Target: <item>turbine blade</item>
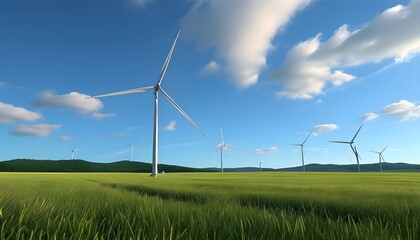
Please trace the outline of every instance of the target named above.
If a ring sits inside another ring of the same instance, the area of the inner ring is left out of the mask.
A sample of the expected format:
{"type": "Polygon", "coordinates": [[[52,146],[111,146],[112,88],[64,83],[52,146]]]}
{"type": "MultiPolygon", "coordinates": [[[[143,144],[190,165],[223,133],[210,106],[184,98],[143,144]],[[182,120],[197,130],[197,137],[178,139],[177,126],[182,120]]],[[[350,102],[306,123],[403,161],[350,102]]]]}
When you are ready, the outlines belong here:
{"type": "Polygon", "coordinates": [[[97,98],[107,97],[111,96],[122,95],[135,93],[144,92],[146,91],[154,88],[154,86],[149,86],[145,87],[137,88],[132,89],[115,92],[104,94],[94,96],[90,97],[89,97],[86,99],[97,98]]]}
{"type": "Polygon", "coordinates": [[[370,151],[370,152],[379,154],[381,152],[374,151],[370,151]]]}
{"type": "Polygon", "coordinates": [[[306,138],[302,144],[303,146],[305,144],[312,132],[312,129],[309,134],[308,134],[306,138]]]}
{"type": "Polygon", "coordinates": [[[357,150],[356,146],[354,146],[354,151],[355,153],[359,159],[360,161],[361,159],[361,157],[357,150]]]}
{"type": "Polygon", "coordinates": [[[292,146],[301,146],[303,144],[289,144],[292,146]]]}
{"type": "Polygon", "coordinates": [[[351,142],[355,142],[354,141],[357,136],[363,125],[363,123],[359,128],[358,130],[351,141],[351,142]]]}
{"type": "Polygon", "coordinates": [[[351,144],[351,142],[341,141],[330,141],[328,142],[334,143],[338,143],[347,144],[351,144]]]}
{"type": "Polygon", "coordinates": [[[224,142],[224,138],[221,126],[220,128],[221,138],[221,144],[224,145],[225,145],[224,142]]]}
{"type": "Polygon", "coordinates": [[[204,132],[189,116],[169,95],[161,88],[160,89],[163,94],[174,107],[191,123],[207,138],[208,138],[206,134],[204,132]]]}
{"type": "Polygon", "coordinates": [[[160,85],[163,79],[165,74],[171,58],[178,38],[180,33],[180,30],[179,30],[176,36],[171,48],[169,52],[162,68],[161,71],[158,83],[156,84],[159,85],[160,85]]]}
{"type": "Polygon", "coordinates": [[[387,148],[389,146],[386,146],[380,153],[382,154],[387,148]]]}

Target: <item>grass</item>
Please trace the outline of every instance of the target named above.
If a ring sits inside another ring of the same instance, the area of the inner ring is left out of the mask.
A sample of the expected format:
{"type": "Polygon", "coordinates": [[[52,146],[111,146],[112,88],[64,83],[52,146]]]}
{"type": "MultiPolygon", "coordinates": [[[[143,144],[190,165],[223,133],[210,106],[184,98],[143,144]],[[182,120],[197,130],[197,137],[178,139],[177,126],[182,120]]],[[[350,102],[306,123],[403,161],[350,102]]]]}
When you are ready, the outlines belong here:
{"type": "Polygon", "coordinates": [[[74,174],[68,173],[0,173],[0,239],[266,239],[420,239],[420,174],[412,173],[226,173],[183,173],[162,175],[157,178],[150,178],[147,174],[117,173],[74,174]]]}

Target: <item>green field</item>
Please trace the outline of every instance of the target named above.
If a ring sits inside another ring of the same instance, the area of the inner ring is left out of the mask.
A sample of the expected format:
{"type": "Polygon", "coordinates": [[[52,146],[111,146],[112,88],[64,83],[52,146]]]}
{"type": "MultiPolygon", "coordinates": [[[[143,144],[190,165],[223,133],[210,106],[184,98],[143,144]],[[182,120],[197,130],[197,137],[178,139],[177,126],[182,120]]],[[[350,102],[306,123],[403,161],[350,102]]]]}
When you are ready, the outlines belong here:
{"type": "Polygon", "coordinates": [[[420,174],[416,173],[226,173],[182,173],[161,175],[157,178],[150,178],[148,174],[116,173],[73,174],[69,173],[0,173],[0,239],[266,239],[420,239],[420,174]]]}

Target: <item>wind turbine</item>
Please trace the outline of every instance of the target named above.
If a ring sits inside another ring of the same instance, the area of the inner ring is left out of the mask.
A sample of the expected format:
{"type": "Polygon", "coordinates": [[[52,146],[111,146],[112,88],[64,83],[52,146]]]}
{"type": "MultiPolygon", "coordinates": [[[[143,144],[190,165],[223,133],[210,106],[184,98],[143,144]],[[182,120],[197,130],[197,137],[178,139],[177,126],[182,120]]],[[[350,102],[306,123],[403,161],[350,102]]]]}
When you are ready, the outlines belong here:
{"type": "Polygon", "coordinates": [[[379,159],[380,169],[381,173],[383,171],[382,166],[382,162],[385,163],[382,153],[386,150],[387,147],[385,147],[382,151],[378,152],[379,151],[372,151],[370,152],[377,153],[379,155],[379,159]]]}
{"type": "Polygon", "coordinates": [[[312,130],[311,130],[305,139],[301,144],[292,144],[290,145],[296,146],[300,146],[301,150],[301,156],[302,164],[303,172],[305,172],[304,154],[304,145],[308,139],[312,132],[312,130]]]}
{"type": "Polygon", "coordinates": [[[260,172],[262,172],[262,161],[260,159],[259,164],[260,172]]]}
{"type": "Polygon", "coordinates": [[[357,163],[358,168],[358,172],[360,172],[360,162],[359,164],[360,155],[359,155],[355,146],[353,146],[354,141],[357,136],[363,125],[363,123],[359,128],[358,130],[350,142],[344,141],[330,141],[328,142],[336,143],[349,144],[352,150],[355,155],[357,163]]]}
{"type": "Polygon", "coordinates": [[[153,143],[152,166],[152,172],[151,176],[156,177],[158,173],[158,96],[160,91],[173,106],[206,137],[208,137],[193,120],[189,116],[166,92],[161,86],[161,84],[167,69],[175,47],[180,31],[178,31],[174,41],[165,61],[161,70],[160,75],[158,81],[155,85],[137,88],[121,91],[104,94],[98,95],[90,98],[98,98],[121,95],[144,92],[148,90],[154,89],[154,93],[155,97],[154,100],[155,104],[154,111],[154,120],[153,143]]]}
{"type": "Polygon", "coordinates": [[[220,154],[221,168],[221,172],[224,172],[223,167],[223,149],[227,149],[228,146],[229,145],[224,143],[224,139],[222,129],[220,126],[221,139],[221,143],[217,146],[216,151],[220,150],[221,156],[220,154]]]}
{"type": "Polygon", "coordinates": [[[77,148],[79,149],[72,149],[71,152],[72,152],[71,159],[74,160],[75,151],[76,152],[80,150],[82,150],[82,148],[77,148]]]}

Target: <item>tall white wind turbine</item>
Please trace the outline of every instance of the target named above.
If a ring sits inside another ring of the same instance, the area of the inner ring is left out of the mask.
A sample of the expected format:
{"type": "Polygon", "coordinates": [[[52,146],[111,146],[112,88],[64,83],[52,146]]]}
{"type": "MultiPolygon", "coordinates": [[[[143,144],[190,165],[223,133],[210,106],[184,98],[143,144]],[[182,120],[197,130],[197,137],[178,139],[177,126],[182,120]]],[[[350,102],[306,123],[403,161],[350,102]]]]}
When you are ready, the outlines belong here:
{"type": "Polygon", "coordinates": [[[94,96],[91,98],[98,98],[121,95],[144,92],[148,90],[154,89],[155,100],[154,115],[154,122],[153,143],[152,166],[152,172],[151,176],[156,177],[158,173],[158,96],[160,91],[168,101],[191,123],[206,137],[208,137],[193,120],[189,116],[166,92],[161,86],[162,81],[164,77],[174,50],[180,31],[178,31],[174,41],[165,61],[161,70],[159,78],[155,85],[137,88],[121,91],[94,96]]]}
{"type": "Polygon", "coordinates": [[[380,167],[380,171],[383,172],[382,163],[385,163],[382,153],[388,148],[386,146],[382,151],[378,152],[379,151],[372,151],[370,152],[377,153],[379,156],[379,161],[380,167]]]}
{"type": "Polygon", "coordinates": [[[305,139],[301,144],[290,144],[293,146],[300,146],[301,150],[301,156],[302,166],[303,172],[305,172],[305,168],[304,155],[304,145],[308,139],[312,132],[312,130],[311,130],[305,139]]]}
{"type": "Polygon", "coordinates": [[[228,144],[225,144],[224,140],[223,131],[222,133],[222,129],[220,126],[221,139],[221,143],[217,146],[216,151],[220,150],[220,155],[221,153],[220,157],[221,171],[222,172],[224,172],[223,165],[223,149],[227,150],[226,149],[228,148],[228,144]]]}
{"type": "Polygon", "coordinates": [[[355,155],[357,163],[358,168],[358,172],[360,172],[360,162],[359,164],[360,155],[359,155],[355,146],[353,146],[355,138],[356,138],[363,125],[363,123],[359,128],[358,130],[350,142],[344,141],[328,141],[334,143],[349,144],[352,150],[355,155]]]}
{"type": "Polygon", "coordinates": [[[78,150],[82,150],[82,148],[77,148],[79,149],[73,149],[71,150],[72,154],[71,155],[71,159],[74,160],[75,152],[80,151],[78,150]]]}

